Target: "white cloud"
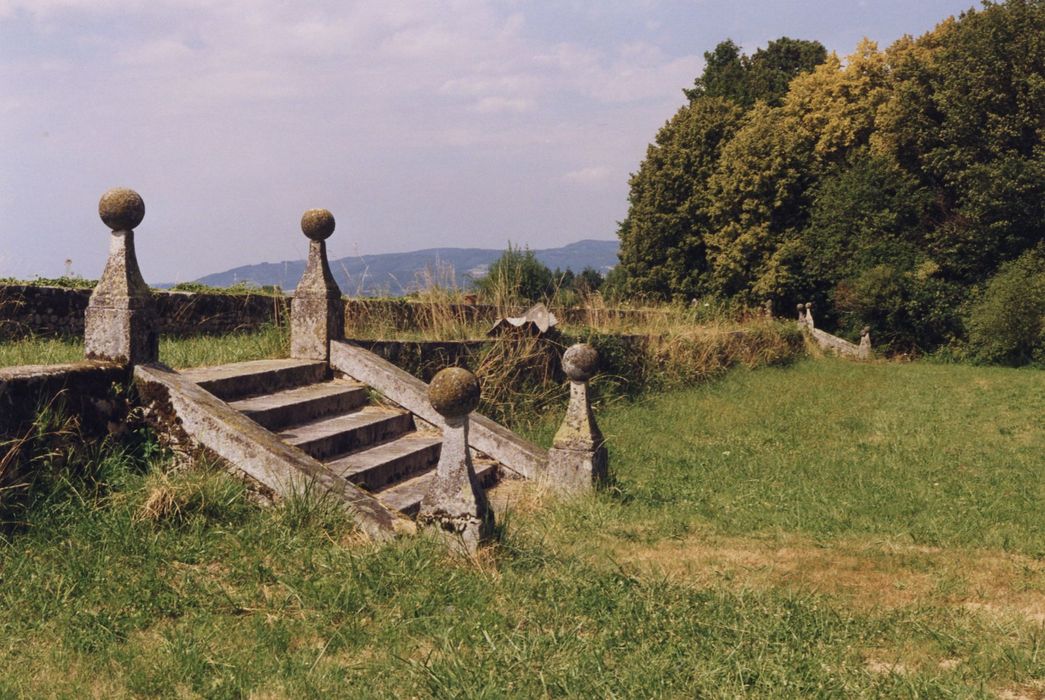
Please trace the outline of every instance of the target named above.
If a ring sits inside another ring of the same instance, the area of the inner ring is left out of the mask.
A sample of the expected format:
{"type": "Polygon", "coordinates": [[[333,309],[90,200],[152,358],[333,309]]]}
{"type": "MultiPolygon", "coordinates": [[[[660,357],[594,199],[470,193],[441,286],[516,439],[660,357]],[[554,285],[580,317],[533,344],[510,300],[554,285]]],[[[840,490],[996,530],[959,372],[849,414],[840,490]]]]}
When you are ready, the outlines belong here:
{"type": "Polygon", "coordinates": [[[481,98],[474,106],[475,111],[486,114],[491,114],[507,112],[521,113],[531,111],[536,107],[536,103],[532,100],[524,98],[517,98],[494,96],[481,98]]]}
{"type": "Polygon", "coordinates": [[[338,240],[364,243],[364,252],[446,245],[495,244],[576,228],[577,238],[611,229],[626,203],[621,188],[655,130],[681,101],[681,88],[691,83],[701,63],[695,56],[674,56],[648,43],[601,38],[582,30],[552,41],[532,21],[527,3],[511,3],[511,14],[493,0],[286,3],[279,0],[0,0],[0,23],[28,20],[27,53],[0,53],[0,80],[6,86],[0,104],[0,138],[9,167],[0,172],[0,185],[25,212],[5,207],[0,232],[42,226],[32,216],[44,206],[53,218],[42,224],[54,237],[26,255],[34,271],[53,273],[47,247],[79,260],[86,275],[105,252],[77,233],[98,224],[91,200],[115,182],[140,188],[150,207],[144,226],[168,233],[142,236],[142,265],[159,280],[201,274],[237,264],[301,257],[300,236],[294,236],[296,207],[328,206],[348,211],[338,240]],[[562,182],[616,195],[614,200],[560,199],[562,182]]]}
{"type": "Polygon", "coordinates": [[[603,166],[590,166],[567,172],[562,176],[562,180],[569,183],[585,185],[592,185],[604,183],[613,176],[613,172],[610,168],[603,166]]]}

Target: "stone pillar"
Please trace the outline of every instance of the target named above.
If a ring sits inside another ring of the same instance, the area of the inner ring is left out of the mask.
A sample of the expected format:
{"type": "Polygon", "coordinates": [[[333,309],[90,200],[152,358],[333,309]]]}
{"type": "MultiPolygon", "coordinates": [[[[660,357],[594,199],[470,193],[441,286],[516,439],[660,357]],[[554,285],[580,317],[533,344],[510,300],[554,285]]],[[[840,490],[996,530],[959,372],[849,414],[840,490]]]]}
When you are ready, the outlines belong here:
{"type": "Polygon", "coordinates": [[[311,209],[304,213],[301,220],[302,231],[310,240],[308,257],[305,271],[295,290],[291,305],[291,357],[300,359],[329,360],[329,340],[342,338],[344,334],[344,308],[341,292],[330,270],[324,241],[334,232],[335,222],[333,215],[325,209],[311,209]]]}
{"type": "Polygon", "coordinates": [[[109,255],[102,275],[91,295],[85,315],[85,356],[89,359],[111,361],[130,365],[157,361],[158,356],[158,339],[155,312],[152,305],[152,294],[142,277],[136,258],[134,243],[134,228],[142,221],[145,211],[144,203],[139,194],[130,189],[114,188],[104,193],[99,202],[99,214],[102,220],[111,230],[109,255]]]}
{"type": "Polygon", "coordinates": [[[608,474],[608,457],[603,436],[598,427],[591,409],[588,391],[588,380],[597,371],[598,359],[597,351],[590,344],[575,344],[564,353],[562,366],[570,382],[570,398],[565,419],[554,437],[553,446],[549,453],[548,473],[551,484],[569,491],[591,490],[597,482],[605,480],[608,474]]]}
{"type": "Polygon", "coordinates": [[[493,535],[494,519],[483,488],[478,481],[468,447],[469,415],[478,405],[480,394],[479,383],[474,374],[464,368],[446,368],[436,374],[429,386],[428,397],[434,409],[443,416],[445,423],[442,445],[434,482],[422,500],[417,520],[421,525],[438,531],[460,550],[466,553],[474,553],[481,542],[493,535]]]}
{"type": "Polygon", "coordinates": [[[814,319],[812,314],[813,304],[810,302],[808,302],[804,305],[805,309],[805,323],[811,331],[815,326],[814,319]]]}
{"type": "Polygon", "coordinates": [[[872,353],[872,348],[870,334],[870,330],[868,326],[864,326],[861,330],[861,336],[858,351],[858,359],[865,360],[871,359],[872,353]]]}

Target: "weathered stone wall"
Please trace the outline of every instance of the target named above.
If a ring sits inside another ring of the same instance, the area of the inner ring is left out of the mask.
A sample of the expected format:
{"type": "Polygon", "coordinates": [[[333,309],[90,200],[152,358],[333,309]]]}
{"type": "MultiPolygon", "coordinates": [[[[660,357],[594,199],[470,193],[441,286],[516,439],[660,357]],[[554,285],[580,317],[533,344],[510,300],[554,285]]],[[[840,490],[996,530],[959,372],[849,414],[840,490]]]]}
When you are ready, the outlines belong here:
{"type": "Polygon", "coordinates": [[[33,479],[40,466],[32,461],[33,455],[50,454],[57,455],[49,461],[60,468],[63,453],[83,439],[99,439],[107,434],[125,429],[129,405],[126,389],[128,377],[128,369],[114,364],[84,361],[70,364],[0,368],[0,513],[5,513],[8,505],[33,479]],[[48,417],[46,421],[40,422],[41,413],[48,417]]]}
{"type": "Polygon", "coordinates": [[[491,341],[476,340],[472,341],[411,341],[350,339],[349,342],[356,344],[398,367],[427,382],[441,369],[454,366],[465,367],[474,367],[474,360],[491,341]]]}
{"type": "MultiPolygon", "coordinates": [[[[256,328],[264,324],[283,320],[289,312],[290,296],[263,294],[232,294],[201,292],[153,291],[161,335],[177,336],[224,333],[256,328]]],[[[34,335],[47,337],[82,336],[84,329],[84,316],[91,290],[16,284],[0,285],[0,340],[34,335]]],[[[348,336],[377,331],[408,332],[431,326],[431,305],[403,299],[345,299],[345,329],[348,336]]],[[[594,325],[611,320],[631,319],[638,322],[662,312],[654,310],[610,309],[571,309],[557,312],[561,322],[573,325],[594,325]]],[[[439,314],[459,319],[468,324],[493,324],[500,317],[496,306],[483,304],[457,304],[439,308],[439,314]]],[[[525,310],[520,308],[509,311],[520,315],[525,310]]]]}
{"type": "MultiPolygon", "coordinates": [[[[154,301],[161,335],[180,336],[227,333],[234,331],[256,328],[264,324],[282,321],[289,310],[289,297],[260,294],[235,294],[154,291],[154,301]]],[[[49,337],[80,336],[84,333],[84,318],[91,290],[23,285],[0,285],[0,340],[32,335],[49,337]]]]}

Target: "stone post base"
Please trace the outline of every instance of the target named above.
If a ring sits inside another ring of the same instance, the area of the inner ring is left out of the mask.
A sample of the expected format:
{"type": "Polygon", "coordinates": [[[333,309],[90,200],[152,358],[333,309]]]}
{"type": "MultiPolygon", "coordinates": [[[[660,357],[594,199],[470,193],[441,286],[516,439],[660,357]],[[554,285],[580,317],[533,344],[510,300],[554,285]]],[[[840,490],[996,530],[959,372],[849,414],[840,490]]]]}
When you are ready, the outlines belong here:
{"type": "Polygon", "coordinates": [[[126,364],[137,364],[155,362],[158,358],[158,340],[152,311],[148,309],[127,309],[88,306],[85,315],[85,355],[87,359],[111,361],[126,364]]]}
{"type": "Polygon", "coordinates": [[[549,450],[548,477],[552,484],[566,491],[582,492],[592,490],[597,483],[606,479],[608,475],[608,460],[607,451],[604,445],[592,450],[574,449],[554,447],[549,450]]]}
{"type": "Polygon", "coordinates": [[[344,309],[340,296],[333,298],[318,295],[296,294],[291,303],[291,357],[299,359],[329,360],[329,340],[343,338],[344,309]]]}
{"type": "Polygon", "coordinates": [[[435,534],[445,541],[450,548],[462,554],[473,555],[477,552],[480,544],[489,540],[493,534],[493,520],[487,509],[488,517],[482,518],[470,514],[458,515],[443,512],[431,511],[420,513],[417,518],[418,524],[423,528],[435,534]]]}

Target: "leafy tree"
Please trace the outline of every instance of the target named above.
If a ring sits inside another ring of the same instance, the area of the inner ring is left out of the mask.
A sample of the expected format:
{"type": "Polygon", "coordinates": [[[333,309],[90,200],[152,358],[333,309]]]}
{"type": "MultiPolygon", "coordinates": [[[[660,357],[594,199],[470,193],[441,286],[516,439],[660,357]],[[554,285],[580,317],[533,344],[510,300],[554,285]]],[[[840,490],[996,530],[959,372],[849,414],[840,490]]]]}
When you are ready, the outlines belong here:
{"type": "Polygon", "coordinates": [[[706,64],[704,72],[695,81],[693,88],[683,91],[692,102],[704,97],[718,97],[728,99],[748,108],[761,99],[775,106],[787,91],[789,82],[797,75],[809,71],[825,60],[827,54],[823,45],[816,41],[798,40],[782,37],[755,51],[751,58],[742,54],[739,46],[729,39],[718,44],[713,51],[704,53],[706,64]]]}
{"type": "Polygon", "coordinates": [[[713,292],[724,297],[738,296],[747,302],[770,297],[791,304],[801,284],[793,255],[798,250],[791,244],[804,224],[807,213],[806,195],[813,178],[813,143],[796,119],[775,108],[759,102],[747,116],[742,127],[722,149],[718,167],[708,183],[713,230],[706,238],[711,264],[710,287],[713,292]]]}
{"type": "Polygon", "coordinates": [[[1017,257],[1045,236],[1045,147],[1042,140],[1045,116],[1045,3],[1040,0],[1010,0],[1002,4],[986,3],[983,10],[964,12],[958,20],[943,23],[933,33],[915,42],[902,43],[895,49],[897,85],[879,117],[875,145],[937,192],[937,224],[929,233],[925,244],[946,278],[966,284],[975,284],[989,277],[1000,262],[1017,257]]]}
{"type": "Polygon", "coordinates": [[[599,291],[604,282],[604,277],[596,270],[592,267],[586,266],[574,281],[574,287],[582,294],[589,294],[599,291]]]}
{"type": "MultiPolygon", "coordinates": [[[[911,271],[926,259],[922,246],[926,213],[931,207],[931,193],[891,161],[864,149],[852,153],[846,163],[836,166],[812,191],[809,223],[802,233],[805,255],[804,273],[814,286],[820,289],[828,289],[841,282],[858,277],[862,271],[880,265],[888,265],[904,271],[911,271]]],[[[857,319],[856,324],[863,324],[867,319],[857,319]]]]}
{"type": "Polygon", "coordinates": [[[487,275],[476,281],[476,287],[486,298],[500,304],[540,301],[546,299],[554,292],[555,282],[552,271],[537,259],[535,253],[527,247],[521,249],[510,245],[491,265],[487,275]]]}
{"type": "Polygon", "coordinates": [[[970,347],[974,356],[981,361],[1018,365],[1030,363],[1045,364],[1045,245],[1040,245],[1035,249],[1031,249],[1015,260],[1002,265],[971,309],[968,322],[970,347]]]}
{"type": "Polygon", "coordinates": [[[704,275],[708,269],[705,241],[710,225],[707,183],[717,166],[721,145],[731,137],[740,123],[741,109],[729,101],[719,98],[704,98],[682,108],[658,133],[639,170],[630,180],[629,212],[619,229],[621,273],[627,276],[630,291],[658,299],[668,299],[674,296],[691,296],[699,293],[704,275]]]}

